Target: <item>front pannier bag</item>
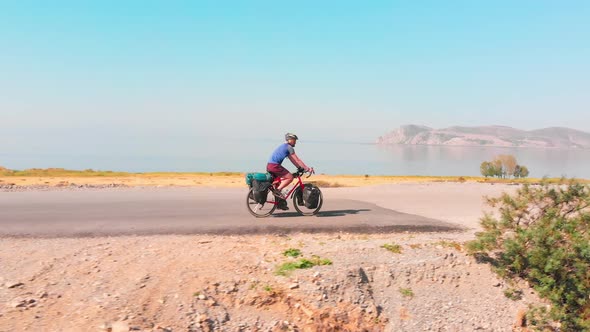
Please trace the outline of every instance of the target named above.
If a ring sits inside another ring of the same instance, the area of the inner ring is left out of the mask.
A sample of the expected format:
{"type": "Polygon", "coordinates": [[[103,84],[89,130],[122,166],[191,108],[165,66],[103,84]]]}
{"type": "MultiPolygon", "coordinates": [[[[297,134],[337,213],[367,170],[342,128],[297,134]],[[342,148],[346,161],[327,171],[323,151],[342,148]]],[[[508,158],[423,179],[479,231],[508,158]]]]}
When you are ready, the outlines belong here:
{"type": "Polygon", "coordinates": [[[320,193],[320,189],[316,186],[312,184],[305,184],[305,186],[303,192],[303,201],[306,208],[313,209],[317,208],[319,204],[320,193]]]}

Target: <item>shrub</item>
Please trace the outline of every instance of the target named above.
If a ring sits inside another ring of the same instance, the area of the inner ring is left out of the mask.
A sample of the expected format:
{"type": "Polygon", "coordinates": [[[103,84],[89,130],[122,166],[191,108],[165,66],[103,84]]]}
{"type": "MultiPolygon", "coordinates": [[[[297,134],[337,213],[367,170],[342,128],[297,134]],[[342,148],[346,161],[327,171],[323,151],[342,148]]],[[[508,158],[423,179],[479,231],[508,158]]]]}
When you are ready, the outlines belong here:
{"type": "Polygon", "coordinates": [[[504,295],[508,298],[514,301],[521,300],[523,295],[523,294],[522,290],[513,288],[509,288],[504,291],[504,295]]]}
{"type": "Polygon", "coordinates": [[[322,259],[318,256],[312,254],[312,258],[310,259],[301,258],[301,259],[297,261],[284,263],[277,268],[275,274],[284,276],[288,275],[290,271],[297,269],[305,269],[313,267],[313,266],[332,265],[332,262],[328,259],[322,259]]]}
{"type": "Polygon", "coordinates": [[[526,184],[513,195],[503,194],[500,198],[489,199],[490,205],[499,207],[500,215],[498,219],[487,213],[481,220],[483,231],[477,234],[477,238],[468,244],[471,253],[494,264],[497,272],[508,278],[521,278],[527,280],[538,292],[540,296],[549,300],[552,304],[550,312],[551,318],[560,322],[563,331],[590,331],[590,247],[590,187],[572,180],[560,185],[551,185],[545,182],[538,186],[531,186],[526,184]]]}
{"type": "Polygon", "coordinates": [[[412,298],[414,297],[414,293],[412,289],[410,288],[400,288],[399,290],[403,297],[412,298]]]}
{"type": "Polygon", "coordinates": [[[385,244],[380,247],[383,248],[394,253],[400,254],[402,252],[402,248],[401,245],[393,243],[394,244],[385,244]]]}
{"type": "Polygon", "coordinates": [[[452,248],[458,251],[463,251],[463,247],[460,242],[452,241],[441,240],[441,241],[436,242],[435,245],[439,245],[446,248],[452,248]]]}
{"type": "Polygon", "coordinates": [[[292,248],[286,249],[283,253],[284,256],[293,257],[297,257],[301,255],[301,251],[298,249],[292,248]]]}

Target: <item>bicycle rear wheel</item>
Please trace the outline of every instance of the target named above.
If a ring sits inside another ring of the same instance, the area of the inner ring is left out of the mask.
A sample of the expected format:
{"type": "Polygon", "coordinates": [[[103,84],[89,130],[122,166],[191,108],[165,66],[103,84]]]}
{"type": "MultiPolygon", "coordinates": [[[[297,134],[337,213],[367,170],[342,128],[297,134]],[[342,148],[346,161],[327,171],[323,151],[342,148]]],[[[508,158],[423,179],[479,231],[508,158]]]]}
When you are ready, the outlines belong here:
{"type": "MultiPolygon", "coordinates": [[[[300,214],[304,216],[311,216],[317,214],[320,210],[323,204],[323,195],[320,189],[318,204],[316,208],[312,208],[312,209],[308,208],[304,205],[299,205],[298,202],[297,195],[293,195],[293,204],[295,208],[296,211],[300,214]]],[[[295,190],[300,190],[300,188],[299,188],[295,190]]]]}
{"type": "Polygon", "coordinates": [[[276,200],[275,196],[270,193],[267,197],[266,201],[263,205],[259,203],[254,200],[253,191],[252,187],[248,192],[246,204],[249,212],[256,217],[259,218],[270,216],[275,210],[277,206],[276,204],[276,200]]]}

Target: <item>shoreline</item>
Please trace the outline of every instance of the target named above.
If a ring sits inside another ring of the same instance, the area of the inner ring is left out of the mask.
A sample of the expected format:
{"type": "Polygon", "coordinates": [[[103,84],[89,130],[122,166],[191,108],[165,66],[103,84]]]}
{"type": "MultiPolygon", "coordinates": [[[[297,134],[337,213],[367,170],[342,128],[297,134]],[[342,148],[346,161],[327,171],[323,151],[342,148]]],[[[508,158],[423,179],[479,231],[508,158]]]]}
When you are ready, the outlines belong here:
{"type": "MultiPolygon", "coordinates": [[[[181,173],[169,172],[147,173],[134,173],[103,171],[72,171],[60,169],[35,169],[23,171],[13,171],[0,168],[0,188],[54,187],[152,187],[213,187],[236,188],[245,187],[245,173],[227,172],[203,173],[181,173]]],[[[544,180],[553,183],[561,183],[565,179],[555,178],[542,179],[538,178],[510,179],[486,178],[479,176],[446,176],[386,175],[338,175],[318,174],[307,178],[302,176],[302,181],[313,183],[321,187],[362,187],[388,184],[411,183],[435,183],[440,182],[506,184],[537,184],[544,180]]],[[[590,183],[588,179],[575,179],[585,183],[590,183]]]]}

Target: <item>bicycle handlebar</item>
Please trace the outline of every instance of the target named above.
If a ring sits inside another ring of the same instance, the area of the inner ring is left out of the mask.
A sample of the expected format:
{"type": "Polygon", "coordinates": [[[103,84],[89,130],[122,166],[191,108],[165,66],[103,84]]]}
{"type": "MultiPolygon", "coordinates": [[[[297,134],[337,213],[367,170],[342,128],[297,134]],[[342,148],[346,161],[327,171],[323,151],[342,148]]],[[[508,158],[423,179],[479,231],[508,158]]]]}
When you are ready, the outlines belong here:
{"type": "Polygon", "coordinates": [[[306,170],[302,168],[298,168],[297,172],[292,173],[293,176],[295,177],[299,177],[305,174],[306,173],[308,173],[309,174],[305,177],[308,178],[314,173],[305,171],[306,170]]]}

